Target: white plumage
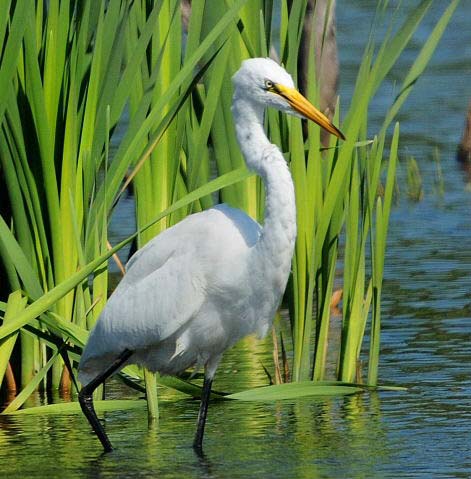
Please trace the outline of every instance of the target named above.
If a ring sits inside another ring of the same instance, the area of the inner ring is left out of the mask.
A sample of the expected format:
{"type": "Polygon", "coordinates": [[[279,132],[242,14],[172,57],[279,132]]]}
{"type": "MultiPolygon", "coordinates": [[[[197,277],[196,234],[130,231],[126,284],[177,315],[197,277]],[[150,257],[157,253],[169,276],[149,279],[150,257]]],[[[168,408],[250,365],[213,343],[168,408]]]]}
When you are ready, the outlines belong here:
{"type": "Polygon", "coordinates": [[[193,215],[157,236],[131,258],[125,275],[112,295],[91,335],[80,364],[80,381],[85,385],[127,348],[136,352],[132,360],[152,370],[167,374],[175,374],[194,365],[204,366],[209,359],[218,356],[240,338],[258,329],[263,334],[264,325],[253,306],[252,296],[261,288],[256,283],[262,283],[248,257],[259,238],[260,226],[240,211],[223,204],[193,215]],[[229,319],[236,314],[240,320],[235,322],[229,319]]]}
{"type": "MultiPolygon", "coordinates": [[[[285,112],[311,118],[339,137],[343,135],[294,88],[291,76],[271,59],[252,59],[245,61],[233,78],[234,90],[232,113],[235,121],[237,138],[248,167],[261,176],[265,185],[266,197],[263,227],[239,210],[223,205],[190,216],[158,235],[134,255],[128,263],[126,274],[110,298],[89,338],[79,365],[79,380],[86,385],[99,376],[126,350],[130,353],[112,372],[129,363],[136,363],[164,374],[176,374],[192,366],[205,366],[206,404],[203,396],[195,447],[201,447],[208,398],[212,379],[224,351],[249,334],[265,335],[269,329],[287,283],[296,235],[296,218],[294,188],[288,167],[278,147],[270,143],[263,129],[264,110],[268,105],[285,112]]],[[[92,423],[106,449],[107,445],[97,429],[92,423]]]]}

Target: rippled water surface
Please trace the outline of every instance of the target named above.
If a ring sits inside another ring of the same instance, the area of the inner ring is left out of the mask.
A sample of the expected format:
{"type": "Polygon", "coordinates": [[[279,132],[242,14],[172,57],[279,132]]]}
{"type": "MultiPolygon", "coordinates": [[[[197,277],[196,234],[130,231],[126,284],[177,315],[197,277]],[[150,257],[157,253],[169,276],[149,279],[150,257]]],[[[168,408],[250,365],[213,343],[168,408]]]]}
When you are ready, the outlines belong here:
{"type": "MultiPolygon", "coordinates": [[[[222,402],[211,403],[205,444],[206,458],[197,458],[191,448],[198,403],[190,400],[162,400],[160,425],[148,430],[145,409],[106,413],[106,428],[117,450],[105,456],[82,416],[7,417],[0,420],[0,477],[13,478],[189,477],[340,478],[470,478],[471,472],[471,192],[466,174],[456,165],[454,153],[461,134],[467,105],[471,98],[471,0],[463,0],[428,69],[401,112],[401,161],[398,201],[392,213],[384,289],[384,321],[380,375],[383,382],[407,386],[408,392],[385,392],[319,400],[308,399],[266,404],[222,402]],[[410,201],[405,180],[405,160],[408,155],[416,157],[423,180],[424,195],[420,202],[410,201]]],[[[347,104],[376,4],[375,0],[351,2],[338,1],[338,36],[342,71],[341,102],[347,104]]],[[[261,362],[270,364],[270,339],[261,344],[249,340],[227,354],[216,378],[215,389],[235,391],[266,383],[261,362]]],[[[416,51],[406,53],[372,107],[371,123],[380,122],[385,108],[392,101],[416,51]]],[[[418,50],[447,1],[438,1],[412,44],[418,50]]],[[[110,392],[119,397],[132,393],[120,390],[110,392]]],[[[413,2],[402,2],[406,11],[413,2]]]]}

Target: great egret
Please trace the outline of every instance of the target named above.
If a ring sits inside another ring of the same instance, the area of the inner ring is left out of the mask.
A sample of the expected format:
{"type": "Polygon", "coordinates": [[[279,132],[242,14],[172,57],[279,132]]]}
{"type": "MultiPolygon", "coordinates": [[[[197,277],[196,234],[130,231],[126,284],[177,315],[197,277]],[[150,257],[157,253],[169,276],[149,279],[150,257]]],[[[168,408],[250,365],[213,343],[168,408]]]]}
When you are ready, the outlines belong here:
{"type": "Polygon", "coordinates": [[[128,363],[139,364],[159,373],[174,375],[192,366],[204,367],[204,382],[194,444],[195,449],[201,451],[209,398],[214,375],[223,353],[243,337],[255,333],[262,338],[269,329],[287,283],[296,235],[296,214],[293,181],[281,151],[267,139],[263,126],[264,110],[267,106],[314,121],[331,133],[344,140],[343,135],[331,122],[294,88],[291,76],[272,59],[256,58],[246,60],[233,78],[234,91],[232,107],[238,141],[248,168],[259,174],[264,181],[266,194],[264,223],[262,227],[243,212],[223,204],[190,216],[160,234],[133,255],[127,266],[127,272],[112,295],[90,335],[79,365],[79,380],[85,385],[78,396],[82,409],[106,451],[112,451],[112,446],[93,408],[92,392],[111,375],[128,363]]]}

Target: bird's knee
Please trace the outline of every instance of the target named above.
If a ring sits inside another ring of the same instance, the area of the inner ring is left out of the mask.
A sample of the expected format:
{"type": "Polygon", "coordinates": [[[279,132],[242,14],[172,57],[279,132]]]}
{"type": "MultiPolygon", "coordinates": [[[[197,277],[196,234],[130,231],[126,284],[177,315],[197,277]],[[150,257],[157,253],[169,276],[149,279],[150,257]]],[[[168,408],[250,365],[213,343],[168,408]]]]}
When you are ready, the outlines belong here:
{"type": "Polygon", "coordinates": [[[85,385],[80,391],[78,395],[78,400],[83,409],[84,406],[88,408],[93,405],[93,397],[92,392],[88,391],[88,390],[85,385]]]}

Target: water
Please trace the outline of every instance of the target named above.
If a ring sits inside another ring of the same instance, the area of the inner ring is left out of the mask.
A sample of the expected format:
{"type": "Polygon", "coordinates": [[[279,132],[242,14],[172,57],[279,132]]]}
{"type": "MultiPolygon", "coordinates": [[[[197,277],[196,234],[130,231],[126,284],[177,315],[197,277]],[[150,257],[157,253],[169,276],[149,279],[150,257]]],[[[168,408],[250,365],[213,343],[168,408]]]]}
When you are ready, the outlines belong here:
{"type": "MultiPolygon", "coordinates": [[[[405,181],[399,181],[400,198],[392,213],[384,288],[384,317],[380,373],[381,381],[408,387],[408,392],[384,392],[339,398],[311,399],[273,403],[215,402],[210,407],[205,444],[206,458],[197,458],[191,448],[198,406],[196,400],[162,400],[160,425],[148,430],[145,409],[107,413],[105,426],[117,450],[105,456],[81,415],[0,418],[0,477],[5,478],[117,478],[207,478],[289,478],[471,478],[471,273],[471,196],[467,177],[455,162],[454,152],[461,134],[468,102],[471,98],[471,0],[463,0],[427,70],[401,112],[401,179],[405,178],[404,166],[407,155],[415,156],[423,178],[424,198],[419,203],[408,200],[405,181]],[[443,177],[443,195],[437,181],[436,148],[443,177]]],[[[345,99],[349,96],[376,3],[372,1],[345,2],[338,1],[338,36],[342,69],[341,94],[345,99]]],[[[215,382],[215,389],[235,391],[267,383],[260,362],[270,365],[270,338],[260,344],[250,339],[226,355],[215,382]]],[[[406,52],[372,107],[371,119],[378,122],[397,91],[411,60],[431,30],[433,22],[448,2],[437,2],[414,41],[412,50],[406,52]]],[[[110,394],[119,398],[131,393],[115,388],[110,394]]],[[[403,2],[406,11],[414,2],[403,2]]]]}

